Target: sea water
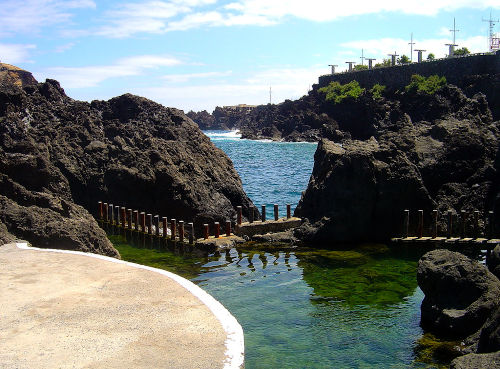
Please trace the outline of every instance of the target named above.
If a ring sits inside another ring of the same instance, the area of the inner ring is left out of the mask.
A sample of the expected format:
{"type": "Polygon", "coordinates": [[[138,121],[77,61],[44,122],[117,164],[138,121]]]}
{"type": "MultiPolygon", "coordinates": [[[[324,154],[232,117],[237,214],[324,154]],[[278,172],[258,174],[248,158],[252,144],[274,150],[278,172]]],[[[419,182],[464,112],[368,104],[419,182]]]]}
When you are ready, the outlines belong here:
{"type": "MultiPolygon", "coordinates": [[[[220,301],[237,319],[243,328],[245,336],[245,364],[247,369],[266,368],[401,368],[429,367],[421,362],[430,360],[420,354],[418,341],[422,336],[420,322],[420,306],[423,295],[416,282],[416,266],[420,254],[408,249],[391,249],[385,245],[369,244],[338,250],[324,250],[307,247],[296,248],[266,244],[248,244],[221,254],[200,255],[175,249],[166,250],[153,246],[128,242],[119,236],[110,236],[123,259],[169,270],[193,281],[220,301]]],[[[245,190],[256,205],[290,203],[295,207],[307,185],[312,169],[316,144],[272,142],[241,140],[236,132],[207,131],[207,134],[215,144],[227,153],[241,177],[245,190]]],[[[439,366],[434,361],[431,367],[439,366]]]]}
{"type": "Polygon", "coordinates": [[[204,133],[209,137],[215,145],[223,150],[233,162],[234,166],[242,180],[244,190],[260,211],[262,205],[266,205],[266,215],[268,220],[273,214],[273,205],[278,203],[280,216],[286,216],[286,204],[291,204],[292,213],[298,203],[302,193],[306,189],[312,171],[317,144],[306,142],[278,142],[267,140],[263,141],[240,139],[240,134],[236,131],[205,131],[204,133]]]}

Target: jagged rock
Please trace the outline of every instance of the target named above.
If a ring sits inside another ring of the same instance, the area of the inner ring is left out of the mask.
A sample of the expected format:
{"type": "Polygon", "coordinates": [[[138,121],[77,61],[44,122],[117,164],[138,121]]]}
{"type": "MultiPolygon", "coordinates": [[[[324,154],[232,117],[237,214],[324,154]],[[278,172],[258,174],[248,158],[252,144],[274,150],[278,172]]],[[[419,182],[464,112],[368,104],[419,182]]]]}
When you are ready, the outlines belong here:
{"type": "Polygon", "coordinates": [[[500,279],[500,245],[499,243],[492,251],[487,261],[489,270],[500,279]]]}
{"type": "Polygon", "coordinates": [[[417,272],[417,281],[425,296],[421,306],[421,326],[425,329],[433,331],[441,335],[463,338],[478,331],[488,319],[500,306],[500,281],[488,271],[486,267],[460,253],[444,250],[434,250],[425,254],[419,261],[417,272]]]}
{"type": "Polygon", "coordinates": [[[480,353],[486,353],[500,350],[500,308],[497,308],[496,310],[489,318],[483,326],[480,332],[478,341],[477,350],[480,353]]]}
{"type": "Polygon", "coordinates": [[[0,222],[0,246],[7,244],[14,241],[15,240],[15,236],[12,235],[8,230],[6,226],[3,222],[0,222]]]}
{"type": "Polygon", "coordinates": [[[500,367],[500,352],[494,352],[496,353],[480,354],[470,354],[463,356],[457,358],[452,361],[450,365],[450,369],[479,369],[477,368],[486,369],[496,369],[500,367]]]}
{"type": "Polygon", "coordinates": [[[35,246],[48,247],[51,239],[56,239],[61,245],[56,247],[87,249],[109,254],[111,245],[103,233],[97,232],[97,224],[88,212],[96,213],[98,200],[194,223],[199,230],[206,223],[234,218],[236,206],[242,205],[246,215],[251,202],[243,191],[241,181],[230,160],[220,149],[216,148],[194,123],[179,110],[165,107],[144,98],[127,94],[105,101],[82,102],[68,98],[57,81],[48,80],[44,83],[27,85],[23,88],[11,83],[0,84],[0,168],[1,182],[0,193],[3,197],[3,206],[9,212],[0,214],[0,219],[15,236],[32,240],[35,246]],[[30,230],[30,223],[40,225],[39,214],[49,218],[51,226],[30,230]],[[89,220],[82,223],[83,231],[81,240],[75,235],[78,225],[84,218],[89,220]],[[90,239],[90,245],[84,246],[85,238],[90,239]]]}
{"type": "MultiPolygon", "coordinates": [[[[317,223],[323,216],[330,219],[318,226],[315,232],[308,232],[310,241],[325,243],[352,241],[385,241],[402,233],[402,211],[409,208],[413,215],[410,232],[416,228],[415,214],[418,209],[424,210],[424,232],[429,236],[431,227],[430,216],[432,209],[437,208],[441,214],[449,209],[472,211],[477,210],[484,214],[488,210],[500,211],[500,123],[494,121],[482,94],[468,99],[458,88],[451,86],[432,96],[415,96],[411,98],[403,94],[395,94],[391,100],[383,99],[377,102],[360,101],[347,101],[331,111],[341,130],[346,133],[337,144],[325,138],[318,144],[313,172],[307,189],[296,209],[295,215],[309,219],[311,224],[317,223]],[[422,108],[420,99],[433,108],[429,111],[422,108]]],[[[467,235],[472,233],[472,222],[468,222],[467,235]]],[[[439,229],[441,233],[445,223],[441,217],[439,229]]],[[[323,129],[331,138],[335,131],[323,129]]],[[[480,227],[484,231],[484,224],[481,220],[480,227]]]]}

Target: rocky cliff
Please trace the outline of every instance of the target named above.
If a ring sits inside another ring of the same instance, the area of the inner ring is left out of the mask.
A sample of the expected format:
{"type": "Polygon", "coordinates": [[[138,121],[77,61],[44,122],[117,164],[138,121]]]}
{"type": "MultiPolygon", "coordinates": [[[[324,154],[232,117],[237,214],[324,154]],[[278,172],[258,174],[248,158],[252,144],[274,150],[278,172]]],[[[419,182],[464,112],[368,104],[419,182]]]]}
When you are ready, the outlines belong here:
{"type": "MultiPolygon", "coordinates": [[[[422,209],[428,215],[435,207],[441,214],[449,209],[475,211],[500,210],[500,123],[493,118],[484,94],[477,94],[470,98],[460,89],[451,85],[447,85],[434,94],[413,91],[393,93],[387,97],[375,98],[365,95],[357,99],[347,99],[339,104],[322,103],[329,116],[335,118],[337,126],[323,127],[323,137],[316,152],[314,169],[307,189],[303,195],[295,212],[296,216],[307,218],[311,221],[296,233],[305,240],[325,243],[339,241],[386,240],[401,233],[403,209],[417,210],[422,209]]],[[[430,223],[427,215],[425,230],[429,230],[430,223]]]]}
{"type": "Polygon", "coordinates": [[[230,159],[210,142],[192,121],[179,110],[164,107],[144,98],[127,94],[107,101],[80,102],[67,97],[57,81],[48,80],[44,83],[16,83],[0,78],[0,143],[0,220],[12,235],[28,240],[36,246],[89,250],[116,256],[116,252],[89,213],[95,213],[98,200],[194,222],[199,227],[204,223],[234,217],[236,205],[243,205],[245,213],[250,203],[230,159]]]}

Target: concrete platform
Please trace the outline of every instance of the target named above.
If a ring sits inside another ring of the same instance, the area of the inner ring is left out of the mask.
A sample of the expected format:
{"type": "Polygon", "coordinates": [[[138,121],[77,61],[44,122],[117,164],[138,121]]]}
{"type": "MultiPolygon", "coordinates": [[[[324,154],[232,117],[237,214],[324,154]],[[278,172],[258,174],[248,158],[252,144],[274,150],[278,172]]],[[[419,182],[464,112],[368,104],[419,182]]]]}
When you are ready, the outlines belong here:
{"type": "Polygon", "coordinates": [[[294,228],[299,227],[302,223],[302,218],[292,217],[288,219],[286,218],[281,218],[277,220],[266,220],[265,222],[259,221],[255,221],[251,223],[245,222],[240,225],[236,225],[235,229],[234,231],[235,235],[241,236],[245,235],[250,237],[259,234],[264,234],[272,232],[282,232],[294,228]]]}
{"type": "Polygon", "coordinates": [[[234,317],[218,302],[194,284],[172,273],[102,256],[77,252],[28,248],[25,243],[0,246],[0,368],[120,368],[242,368],[244,359],[243,330],[234,317]]]}

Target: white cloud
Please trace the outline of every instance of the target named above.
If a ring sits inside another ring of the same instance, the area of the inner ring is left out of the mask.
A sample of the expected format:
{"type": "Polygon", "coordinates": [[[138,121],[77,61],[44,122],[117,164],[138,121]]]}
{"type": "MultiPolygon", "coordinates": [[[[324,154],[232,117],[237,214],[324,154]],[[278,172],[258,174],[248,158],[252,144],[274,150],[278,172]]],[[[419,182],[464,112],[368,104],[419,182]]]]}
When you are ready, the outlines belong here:
{"type": "Polygon", "coordinates": [[[36,48],[36,46],[31,44],[4,44],[0,43],[0,62],[3,62],[11,64],[21,63],[29,61],[30,51],[36,48]]]}
{"type": "Polygon", "coordinates": [[[187,82],[194,79],[204,79],[218,77],[224,77],[232,75],[232,71],[227,71],[225,72],[210,72],[198,73],[176,74],[171,74],[163,76],[162,78],[170,83],[182,83],[187,82]]]}
{"type": "Polygon", "coordinates": [[[74,89],[91,87],[95,87],[105,80],[112,78],[134,76],[143,74],[146,69],[175,66],[183,63],[179,60],[168,56],[148,55],[142,55],[121,59],[111,65],[75,67],[58,67],[50,68],[40,73],[35,73],[40,80],[48,77],[58,80],[64,88],[74,89]]]}
{"type": "Polygon", "coordinates": [[[62,53],[73,48],[76,44],[77,43],[72,42],[57,46],[54,51],[57,53],[62,53]]]}
{"type": "Polygon", "coordinates": [[[104,18],[107,24],[96,31],[98,35],[115,38],[122,38],[131,36],[138,33],[146,33],[159,34],[171,31],[182,31],[202,27],[225,27],[243,25],[267,26],[279,23],[290,17],[298,18],[316,22],[332,21],[341,18],[352,16],[390,12],[428,16],[432,16],[443,10],[451,11],[465,7],[483,9],[500,6],[500,0],[408,0],[403,2],[399,0],[381,0],[377,1],[359,0],[354,7],[353,3],[327,0],[311,0],[307,1],[299,0],[237,0],[231,3],[219,6],[216,0],[176,0],[164,1],[153,0],[142,3],[138,2],[126,3],[106,14],[104,18]]]}
{"type": "Polygon", "coordinates": [[[424,15],[436,15],[439,11],[446,10],[450,11],[465,7],[485,9],[491,7],[498,7],[500,4],[499,0],[409,0],[405,1],[395,0],[381,0],[377,1],[367,0],[360,0],[354,5],[348,1],[314,0],[305,1],[301,0],[277,0],[273,1],[265,0],[241,0],[226,5],[226,9],[239,12],[246,15],[263,16],[267,18],[271,21],[277,21],[287,16],[291,16],[318,22],[334,20],[342,17],[383,12],[399,12],[407,14],[424,15]]]}
{"type": "MultiPolygon", "coordinates": [[[[318,76],[327,73],[329,69],[313,66],[309,68],[295,68],[269,69],[256,72],[239,81],[228,83],[221,81],[212,84],[198,83],[191,85],[181,85],[169,84],[162,86],[142,88],[134,88],[131,92],[151,99],[164,105],[180,108],[186,111],[193,110],[197,111],[202,110],[212,111],[216,106],[233,105],[242,103],[253,104],[265,104],[269,102],[269,88],[272,87],[272,103],[279,103],[287,99],[296,99],[306,94],[310,86],[317,82],[318,76]]],[[[181,83],[185,81],[168,81],[181,83]]]]}
{"type": "Polygon", "coordinates": [[[95,2],[91,0],[75,0],[71,1],[63,0],[23,0],[20,4],[20,0],[3,0],[0,7],[0,34],[8,35],[12,33],[25,33],[29,34],[39,32],[43,27],[47,27],[56,24],[68,22],[73,16],[71,10],[79,8],[96,8],[95,2]]]}

